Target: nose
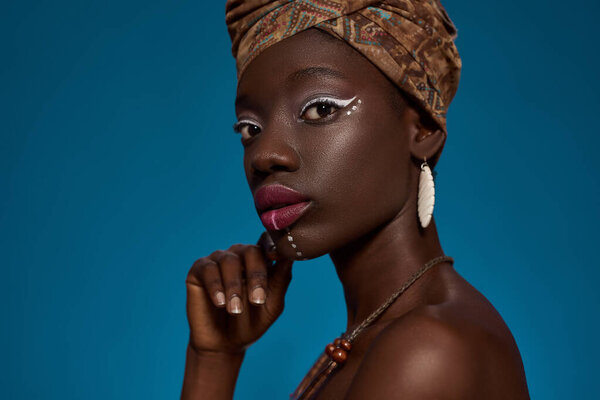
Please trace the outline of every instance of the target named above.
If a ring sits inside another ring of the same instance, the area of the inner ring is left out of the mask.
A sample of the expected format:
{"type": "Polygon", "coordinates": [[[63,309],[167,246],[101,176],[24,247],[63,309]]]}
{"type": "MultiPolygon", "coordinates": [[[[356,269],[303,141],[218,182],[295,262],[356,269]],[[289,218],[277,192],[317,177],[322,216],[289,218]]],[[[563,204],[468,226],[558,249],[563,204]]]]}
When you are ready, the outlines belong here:
{"type": "Polygon", "coordinates": [[[263,177],[281,171],[294,172],[300,167],[300,158],[293,140],[284,127],[274,125],[265,129],[255,138],[253,143],[246,149],[246,156],[250,170],[250,175],[254,177],[263,177]]]}

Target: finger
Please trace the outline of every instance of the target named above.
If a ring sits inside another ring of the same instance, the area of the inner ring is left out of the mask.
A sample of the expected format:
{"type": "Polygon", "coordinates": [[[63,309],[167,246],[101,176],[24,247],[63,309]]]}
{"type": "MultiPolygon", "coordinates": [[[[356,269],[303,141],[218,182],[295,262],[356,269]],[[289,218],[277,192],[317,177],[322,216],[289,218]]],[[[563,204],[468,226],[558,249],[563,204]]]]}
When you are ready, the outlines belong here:
{"type": "Polygon", "coordinates": [[[204,291],[214,304],[221,307],[225,305],[225,297],[218,265],[216,262],[209,257],[203,257],[195,261],[186,278],[186,283],[190,284],[199,288],[204,291]]]}
{"type": "Polygon", "coordinates": [[[202,281],[206,289],[206,290],[214,304],[218,307],[224,307],[226,304],[226,299],[219,267],[218,263],[212,260],[208,260],[203,266],[201,270],[202,281]]]}
{"type": "Polygon", "coordinates": [[[262,249],[257,245],[248,245],[243,251],[243,256],[245,267],[246,281],[248,298],[251,303],[258,304],[264,304],[266,300],[267,290],[267,262],[265,259],[262,249]]]}
{"type": "Polygon", "coordinates": [[[218,258],[218,262],[220,266],[222,281],[224,286],[227,305],[227,311],[231,314],[241,314],[243,310],[242,297],[242,261],[239,255],[230,251],[226,251],[221,253],[218,258]]]}
{"type": "Polygon", "coordinates": [[[202,285],[202,280],[201,273],[202,267],[207,261],[211,260],[206,257],[202,257],[194,262],[192,266],[188,272],[186,279],[186,283],[198,286],[202,285]]]}
{"type": "Polygon", "coordinates": [[[258,246],[261,247],[266,255],[266,258],[271,261],[275,261],[278,257],[277,250],[276,246],[272,238],[268,232],[264,231],[261,235],[257,243],[258,246]]]}
{"type": "Polygon", "coordinates": [[[280,259],[269,269],[269,296],[273,296],[282,301],[291,281],[293,260],[285,259],[280,259]]]}
{"type": "Polygon", "coordinates": [[[214,312],[219,311],[214,308],[216,298],[212,297],[204,282],[203,274],[205,265],[210,264],[213,262],[209,257],[202,257],[194,262],[187,275],[186,280],[187,300],[188,316],[196,315],[203,313],[210,312],[212,308],[214,312]]]}

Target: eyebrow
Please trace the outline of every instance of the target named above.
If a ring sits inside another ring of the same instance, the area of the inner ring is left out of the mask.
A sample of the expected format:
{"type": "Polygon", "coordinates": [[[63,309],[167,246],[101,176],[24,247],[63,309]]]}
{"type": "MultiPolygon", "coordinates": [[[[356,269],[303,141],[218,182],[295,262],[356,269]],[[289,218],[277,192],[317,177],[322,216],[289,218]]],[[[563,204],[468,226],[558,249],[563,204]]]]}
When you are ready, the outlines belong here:
{"type": "Polygon", "coordinates": [[[325,67],[310,67],[300,70],[296,71],[290,74],[287,78],[288,81],[293,80],[293,81],[300,80],[310,77],[317,76],[322,76],[335,78],[342,79],[347,79],[340,71],[335,70],[325,67]]]}
{"type": "Polygon", "coordinates": [[[248,102],[248,96],[242,95],[237,97],[236,98],[234,104],[236,108],[246,106],[248,102]]]}
{"type": "MultiPolygon", "coordinates": [[[[319,77],[330,77],[334,78],[347,80],[347,78],[344,74],[339,71],[326,67],[309,67],[294,72],[289,75],[286,79],[286,81],[295,81],[302,80],[307,78],[316,76],[319,77]]],[[[235,101],[235,107],[245,107],[248,103],[248,96],[242,95],[237,97],[235,101]]]]}

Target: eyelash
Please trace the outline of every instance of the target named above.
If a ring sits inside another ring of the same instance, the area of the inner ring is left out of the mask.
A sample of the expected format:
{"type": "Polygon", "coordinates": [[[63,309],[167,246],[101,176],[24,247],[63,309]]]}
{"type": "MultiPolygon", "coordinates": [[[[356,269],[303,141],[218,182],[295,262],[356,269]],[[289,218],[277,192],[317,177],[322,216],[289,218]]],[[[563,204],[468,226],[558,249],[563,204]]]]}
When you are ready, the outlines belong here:
{"type": "Polygon", "coordinates": [[[302,108],[300,115],[300,119],[312,106],[323,104],[328,106],[332,106],[337,108],[337,110],[342,109],[349,105],[356,97],[349,99],[345,100],[341,100],[336,98],[328,97],[322,96],[324,97],[319,97],[311,100],[306,103],[302,108]]]}
{"type": "MultiPolygon", "coordinates": [[[[307,122],[317,121],[317,119],[307,120],[302,118],[309,109],[317,105],[325,105],[337,108],[336,110],[327,116],[331,115],[339,110],[344,108],[354,101],[356,97],[350,99],[342,100],[335,98],[322,96],[308,101],[301,109],[299,121],[309,121],[307,122]]],[[[241,120],[233,125],[234,132],[242,135],[242,140],[247,140],[255,135],[250,134],[244,135],[243,129],[247,127],[252,127],[262,129],[258,124],[250,120],[241,120]]],[[[328,116],[319,118],[319,119],[323,119],[328,116]]],[[[261,133],[258,132],[254,134],[261,133]]]]}
{"type": "Polygon", "coordinates": [[[250,136],[248,137],[245,136],[242,130],[247,127],[255,127],[259,129],[259,130],[263,130],[262,129],[258,124],[253,121],[249,120],[242,120],[237,122],[233,125],[233,129],[235,133],[243,135],[242,136],[242,140],[244,140],[254,136],[254,135],[247,134],[250,136]]]}

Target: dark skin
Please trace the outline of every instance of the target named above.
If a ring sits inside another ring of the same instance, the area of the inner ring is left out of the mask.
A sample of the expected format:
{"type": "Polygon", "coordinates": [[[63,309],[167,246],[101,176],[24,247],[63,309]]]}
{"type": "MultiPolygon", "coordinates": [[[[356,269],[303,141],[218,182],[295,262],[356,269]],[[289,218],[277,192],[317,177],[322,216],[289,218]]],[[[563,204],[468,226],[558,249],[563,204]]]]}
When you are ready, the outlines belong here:
{"type": "MultiPolygon", "coordinates": [[[[346,44],[312,28],[272,46],[252,61],[240,79],[236,109],[239,120],[246,121],[241,128],[246,176],[253,193],[265,184],[282,183],[310,197],[310,209],[289,228],[299,249],[307,259],[329,254],[344,288],[348,317],[348,330],[356,327],[427,261],[443,254],[434,221],[424,230],[418,223],[416,204],[420,165],[424,159],[435,161],[443,147],[447,135],[402,97],[397,88],[370,62],[346,44]],[[329,104],[318,104],[300,113],[308,100],[324,96],[353,101],[341,110],[329,104]]],[[[529,399],[522,360],[510,331],[492,305],[454,270],[452,264],[444,263],[433,267],[395,302],[376,323],[365,330],[354,343],[347,362],[330,380],[317,399],[529,399]]],[[[217,251],[196,261],[188,276],[188,316],[191,330],[182,398],[231,399],[245,349],[261,337],[283,311],[285,293],[291,278],[292,263],[297,256],[283,231],[268,231],[277,246],[278,261],[271,263],[260,245],[234,245],[225,251],[217,251]]]]}

